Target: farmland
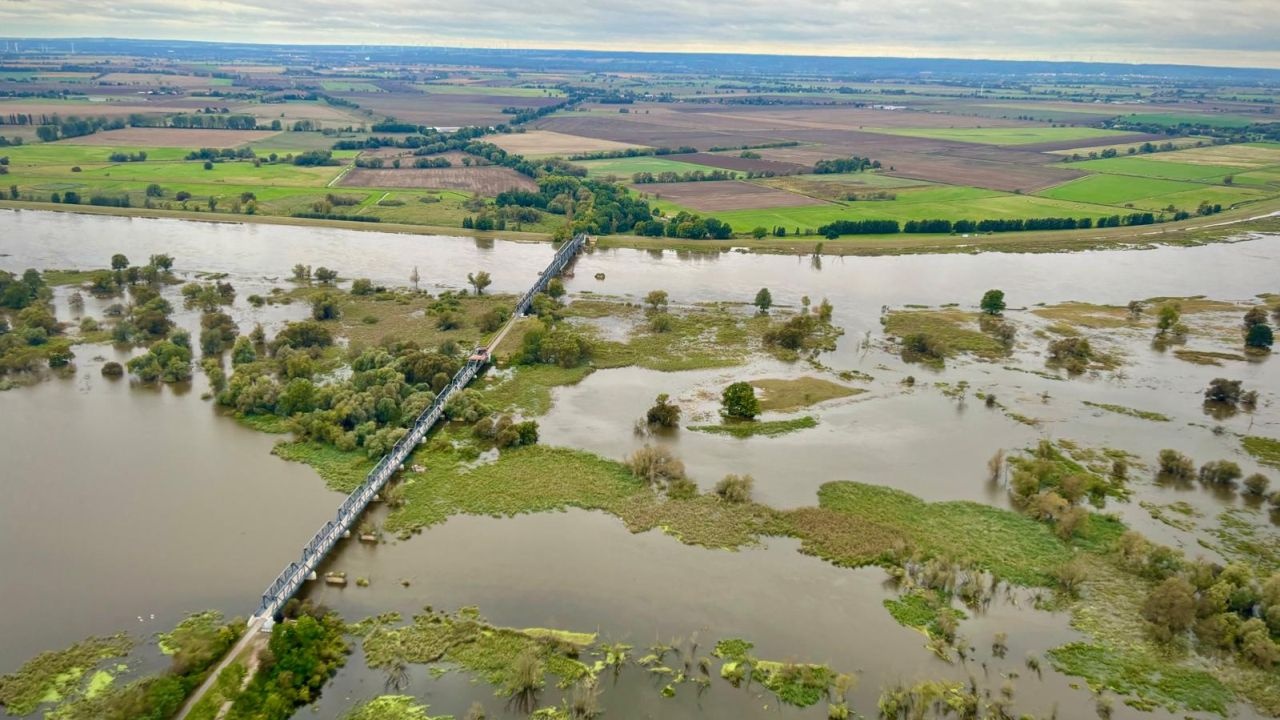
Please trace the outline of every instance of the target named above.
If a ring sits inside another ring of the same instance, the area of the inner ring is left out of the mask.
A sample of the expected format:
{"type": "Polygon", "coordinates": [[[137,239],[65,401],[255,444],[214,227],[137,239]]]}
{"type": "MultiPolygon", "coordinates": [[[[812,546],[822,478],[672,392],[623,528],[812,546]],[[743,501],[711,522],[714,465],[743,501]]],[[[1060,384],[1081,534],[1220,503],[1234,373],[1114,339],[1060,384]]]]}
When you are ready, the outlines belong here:
{"type": "Polygon", "coordinates": [[[1107,140],[1125,134],[1120,132],[1084,127],[1061,128],[1057,127],[984,128],[980,127],[963,129],[939,128],[914,128],[892,127],[888,128],[868,128],[869,131],[897,135],[999,146],[1086,140],[1107,140]]]}
{"type": "MultiPolygon", "coordinates": [[[[760,228],[806,237],[837,221],[1007,221],[1066,218],[1078,223],[1148,211],[1154,222],[1200,223],[1203,212],[1222,212],[1226,221],[1280,205],[1280,144],[1237,136],[1241,121],[1262,123],[1265,114],[1230,94],[1208,102],[1180,103],[1140,80],[1097,84],[1086,91],[1049,82],[1003,89],[989,97],[970,97],[951,84],[894,80],[874,83],[802,82],[782,76],[758,84],[655,72],[604,77],[562,70],[504,72],[481,67],[410,72],[362,62],[344,70],[321,68],[288,98],[272,89],[297,68],[274,63],[174,64],[145,71],[107,62],[102,75],[59,76],[61,65],[36,66],[0,76],[0,88],[73,81],[77,90],[59,96],[0,99],[0,122],[79,117],[105,117],[115,125],[55,142],[40,142],[30,124],[0,124],[0,134],[26,143],[7,150],[9,197],[36,204],[66,193],[144,209],[243,215],[249,203],[258,215],[353,215],[402,224],[457,228],[486,215],[486,228],[513,213],[495,205],[496,195],[509,190],[537,191],[537,171],[494,166],[487,157],[467,158],[457,144],[421,166],[415,149],[428,128],[485,127],[484,141],[516,156],[618,187],[658,211],[657,224],[681,213],[715,217],[744,239],[760,228]],[[336,211],[322,206],[335,188],[362,193],[355,209],[336,211]],[[210,167],[183,158],[202,147],[242,155],[218,158],[210,167]],[[853,172],[814,172],[854,156],[876,164],[853,172]],[[1147,101],[1141,114],[1098,102],[1099,97],[1147,101]],[[294,157],[311,152],[331,152],[325,164],[297,164],[294,157]],[[221,129],[227,117],[252,117],[252,130],[221,129]],[[116,162],[112,157],[147,152],[144,162],[116,162]],[[177,114],[197,127],[173,127],[177,114]],[[160,83],[165,94],[138,93],[160,83]],[[234,99],[215,96],[230,86],[234,99]],[[634,183],[638,173],[655,182],[634,183]]],[[[521,232],[563,232],[565,206],[518,212],[521,232]]],[[[839,241],[852,244],[886,243],[864,237],[839,241]]]]}

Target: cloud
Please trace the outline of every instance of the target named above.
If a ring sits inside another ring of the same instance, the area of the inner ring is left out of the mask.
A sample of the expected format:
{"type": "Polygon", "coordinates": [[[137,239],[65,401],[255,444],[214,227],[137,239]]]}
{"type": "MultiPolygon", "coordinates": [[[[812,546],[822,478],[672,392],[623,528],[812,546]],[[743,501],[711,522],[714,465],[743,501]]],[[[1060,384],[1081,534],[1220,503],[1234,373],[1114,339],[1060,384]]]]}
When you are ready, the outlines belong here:
{"type": "Polygon", "coordinates": [[[282,3],[277,0],[194,0],[184,3],[138,0],[86,3],[81,0],[0,0],[0,25],[8,36],[111,36],[252,42],[385,44],[735,52],[775,52],[822,55],[889,55],[1210,63],[1280,67],[1280,16],[1271,0],[910,0],[736,0],[730,3],[699,0],[594,0],[493,0],[464,4],[451,0],[309,0],[304,3],[282,3]]]}

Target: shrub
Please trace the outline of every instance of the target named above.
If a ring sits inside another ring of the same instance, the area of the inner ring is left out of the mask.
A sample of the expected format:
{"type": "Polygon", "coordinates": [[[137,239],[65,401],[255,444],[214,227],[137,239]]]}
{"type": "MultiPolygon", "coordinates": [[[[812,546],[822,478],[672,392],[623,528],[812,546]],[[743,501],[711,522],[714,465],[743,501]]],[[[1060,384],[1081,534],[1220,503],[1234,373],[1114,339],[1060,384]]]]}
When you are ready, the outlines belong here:
{"type": "Polygon", "coordinates": [[[1174,576],[1166,579],[1151,592],[1144,603],[1142,611],[1144,618],[1150,622],[1157,637],[1168,640],[1187,631],[1195,619],[1196,606],[1193,586],[1185,579],[1179,576],[1174,576]]]}
{"type": "Polygon", "coordinates": [[[1189,457],[1171,449],[1165,449],[1159,452],[1158,461],[1158,471],[1161,476],[1177,479],[1190,479],[1195,472],[1194,462],[1189,457]]]}
{"type": "Polygon", "coordinates": [[[925,333],[913,333],[903,338],[902,344],[904,358],[908,359],[917,358],[940,361],[944,358],[947,352],[946,345],[941,341],[925,333]]]}
{"type": "Polygon", "coordinates": [[[1265,496],[1269,487],[1269,478],[1260,473],[1254,473],[1245,478],[1244,482],[1245,492],[1252,496],[1260,497],[1265,496]]]}
{"type": "Polygon", "coordinates": [[[1066,337],[1049,342],[1048,353],[1050,361],[1063,367],[1071,373],[1080,373],[1087,369],[1089,363],[1092,358],[1092,349],[1087,339],[1080,337],[1066,337]]]}
{"type": "Polygon", "coordinates": [[[332,293],[323,293],[312,299],[311,306],[313,319],[318,321],[335,320],[341,317],[341,309],[338,304],[338,300],[332,293]]]}
{"type": "Polygon", "coordinates": [[[670,332],[674,327],[674,322],[670,314],[663,312],[652,315],[650,321],[650,328],[653,333],[663,333],[670,332]]]}
{"type": "Polygon", "coordinates": [[[728,474],[715,487],[714,491],[722,500],[732,503],[745,503],[750,501],[754,482],[752,475],[739,476],[732,474],[728,474]]]}
{"type": "Polygon", "coordinates": [[[1202,484],[1228,486],[1234,486],[1236,481],[1242,477],[1242,472],[1238,464],[1231,461],[1219,460],[1205,463],[1199,470],[1199,480],[1202,484]]]}
{"type": "Polygon", "coordinates": [[[663,489],[673,481],[687,479],[683,462],[674,456],[669,449],[663,446],[646,445],[631,455],[625,462],[633,475],[656,489],[663,489]]]}
{"type": "Polygon", "coordinates": [[[462,317],[458,314],[448,311],[440,313],[436,319],[436,325],[439,330],[446,331],[457,329],[462,326],[462,317]]]}
{"type": "Polygon", "coordinates": [[[663,427],[678,427],[681,415],[681,408],[676,404],[669,402],[669,396],[664,393],[658,395],[653,406],[646,412],[646,420],[649,425],[655,425],[663,427]]]}
{"type": "Polygon", "coordinates": [[[111,361],[104,364],[101,370],[101,375],[108,377],[121,377],[124,373],[124,367],[118,362],[111,361]]]}
{"type": "Polygon", "coordinates": [[[371,280],[364,278],[360,278],[353,281],[350,291],[351,295],[363,296],[373,294],[374,290],[371,280]]]}
{"type": "Polygon", "coordinates": [[[1207,401],[1220,402],[1234,404],[1240,401],[1242,394],[1242,381],[1223,378],[1214,378],[1204,394],[1207,401]]]}

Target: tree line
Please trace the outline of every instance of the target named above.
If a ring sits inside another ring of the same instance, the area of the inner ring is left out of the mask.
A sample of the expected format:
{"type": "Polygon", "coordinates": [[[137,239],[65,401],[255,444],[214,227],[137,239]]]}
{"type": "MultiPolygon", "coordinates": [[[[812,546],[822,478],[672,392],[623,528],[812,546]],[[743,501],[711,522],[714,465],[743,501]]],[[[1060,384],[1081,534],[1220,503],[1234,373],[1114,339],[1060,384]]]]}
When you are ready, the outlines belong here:
{"type": "Polygon", "coordinates": [[[648,172],[637,172],[632,175],[632,181],[636,184],[670,183],[683,182],[719,181],[734,180],[739,176],[736,172],[718,169],[710,171],[696,170],[684,172],[664,171],[656,173],[648,172]]]}
{"type": "Polygon", "coordinates": [[[882,166],[880,161],[857,156],[853,156],[846,158],[824,159],[816,161],[813,170],[813,174],[836,174],[862,172],[871,169],[878,169],[882,166]]]}
{"type": "Polygon", "coordinates": [[[843,235],[904,233],[911,234],[986,233],[1076,229],[1147,225],[1157,222],[1155,214],[1148,212],[1097,218],[1011,218],[976,220],[960,220],[934,219],[912,220],[902,224],[895,220],[839,220],[819,227],[817,232],[832,240],[843,235]]]}

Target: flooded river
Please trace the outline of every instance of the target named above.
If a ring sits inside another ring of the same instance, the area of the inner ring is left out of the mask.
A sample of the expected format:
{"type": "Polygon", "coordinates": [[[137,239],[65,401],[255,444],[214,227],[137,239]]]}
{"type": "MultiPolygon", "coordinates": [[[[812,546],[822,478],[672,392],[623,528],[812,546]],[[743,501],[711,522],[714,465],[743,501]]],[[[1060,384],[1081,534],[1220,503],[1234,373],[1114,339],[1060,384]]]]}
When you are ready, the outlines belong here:
{"type": "MultiPolygon", "coordinates": [[[[985,461],[996,449],[1025,447],[1044,437],[1125,449],[1150,462],[1162,447],[1176,447],[1198,459],[1230,458],[1252,473],[1257,465],[1240,451],[1234,432],[1280,437],[1275,409],[1280,373],[1275,360],[1216,368],[1188,364],[1140,344],[1128,349],[1124,371],[1063,381],[977,362],[956,362],[940,373],[906,364],[881,346],[882,306],[972,304],[991,286],[1004,289],[1011,308],[1070,300],[1123,304],[1134,298],[1199,295],[1234,301],[1280,290],[1280,235],[1235,244],[1067,254],[998,254],[814,259],[729,253],[710,256],[595,249],[579,260],[568,291],[634,297],[665,288],[674,304],[749,299],[766,286],[779,306],[829,298],[845,334],[824,365],[868,374],[864,394],[817,407],[818,427],[788,436],[743,440],[690,432],[652,439],[634,436],[632,422],[664,391],[696,411],[710,392],[736,379],[816,374],[808,364],[758,360],[746,368],[669,373],[630,368],[595,372],[579,385],[555,390],[553,411],[540,420],[542,441],[621,458],[645,442],[671,443],[704,488],[728,472],[754,474],[757,499],[780,508],[812,504],[818,486],[832,480],[856,480],[901,488],[930,500],[969,500],[1006,506],[1006,492],[985,481],[985,461]],[[1219,421],[1202,414],[1198,398],[1209,379],[1226,373],[1263,393],[1260,411],[1219,421]],[[962,380],[1041,422],[1030,427],[972,398],[961,404],[931,385],[962,380]],[[1166,413],[1175,421],[1159,424],[1090,409],[1084,399],[1166,413]],[[908,391],[900,381],[910,373],[921,381],[908,391]]],[[[233,615],[252,612],[261,590],[341,501],[308,468],[270,455],[275,438],[245,428],[215,411],[199,374],[189,387],[146,388],[100,376],[101,363],[129,356],[110,346],[80,346],[73,374],[0,393],[0,673],[11,671],[32,655],[97,633],[163,631],[188,612],[211,608],[233,615]]],[[[494,624],[600,632],[602,638],[643,646],[696,634],[706,651],[721,637],[746,637],[761,658],[819,662],[862,674],[856,709],[873,714],[876,690],[888,681],[970,677],[998,689],[1001,672],[1022,671],[1016,702],[1021,711],[1092,717],[1091,698],[1052,670],[1037,679],[1023,667],[1024,658],[1077,638],[1064,616],[1029,610],[1026,597],[1004,601],[960,628],[978,650],[968,664],[944,664],[925,649],[922,635],[896,624],[880,604],[891,595],[882,569],[845,570],[802,555],[789,539],[735,552],[690,547],[658,532],[633,535],[613,516],[575,511],[504,519],[459,517],[407,540],[373,547],[349,543],[331,557],[330,568],[371,579],[370,588],[314,588],[311,595],[353,620],[379,612],[475,606],[494,624]],[[999,630],[1010,633],[1008,661],[990,657],[990,637],[999,630]]],[[[100,268],[118,251],[138,262],[154,252],[174,255],[178,274],[225,273],[240,293],[232,311],[243,328],[301,317],[304,307],[250,308],[243,298],[288,277],[294,263],[330,267],[383,284],[404,286],[416,266],[425,289],[462,288],[469,272],[488,270],[496,292],[522,292],[551,254],[546,244],[303,228],[0,211],[0,269],[100,268]]],[[[825,707],[778,709],[773,696],[717,683],[702,697],[687,685],[671,700],[634,668],[603,696],[612,717],[744,717],[766,713],[822,718],[825,707]]],[[[1135,501],[1110,508],[1153,539],[1195,549],[1195,536],[1156,522],[1137,503],[1187,501],[1209,517],[1244,501],[1155,485],[1135,471],[1135,501]]],[[[464,714],[472,699],[502,711],[490,688],[454,671],[437,680],[416,667],[409,689],[438,713],[464,714]]],[[[383,693],[382,675],[365,668],[356,654],[319,701],[318,717],[337,717],[351,702],[383,693]]],[[[1009,364],[1041,368],[1036,349],[1023,347],[1009,364]]],[[[178,324],[197,329],[198,315],[178,310],[178,324]]],[[[69,318],[65,287],[56,296],[59,319],[69,318]]],[[[1275,533],[1266,514],[1253,511],[1252,522],[1275,533]]],[[[1153,717],[1118,704],[1116,717],[1153,717]]],[[[84,314],[102,316],[92,297],[84,314]]]]}

